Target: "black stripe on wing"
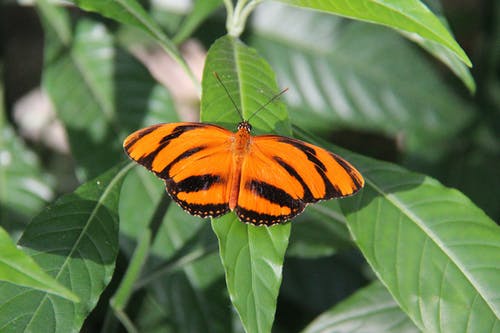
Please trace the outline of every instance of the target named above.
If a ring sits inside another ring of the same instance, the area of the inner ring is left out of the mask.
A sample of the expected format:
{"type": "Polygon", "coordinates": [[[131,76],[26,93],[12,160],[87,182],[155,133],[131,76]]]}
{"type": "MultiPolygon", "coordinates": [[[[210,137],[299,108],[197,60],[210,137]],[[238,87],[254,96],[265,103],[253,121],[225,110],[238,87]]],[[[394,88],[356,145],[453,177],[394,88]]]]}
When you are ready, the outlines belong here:
{"type": "Polygon", "coordinates": [[[189,177],[178,183],[175,182],[171,179],[166,179],[165,182],[167,191],[172,198],[179,206],[192,215],[203,217],[217,217],[225,214],[230,211],[228,203],[212,204],[196,204],[187,202],[178,198],[178,193],[183,192],[187,193],[210,189],[209,188],[220,181],[220,177],[213,175],[205,175],[203,176],[195,176],[189,177]]]}
{"type": "Polygon", "coordinates": [[[357,188],[357,189],[361,189],[363,186],[363,181],[357,177],[359,177],[359,176],[358,172],[354,170],[352,166],[348,164],[345,160],[336,155],[332,153],[329,154],[346,170],[346,171],[350,176],[357,188]]]}
{"type": "Polygon", "coordinates": [[[308,186],[300,175],[294,167],[284,161],[284,160],[277,156],[273,156],[274,160],[287,171],[289,175],[295,179],[300,183],[302,187],[304,192],[303,196],[302,201],[307,202],[313,202],[317,201],[313,196],[311,191],[308,186]]]}
{"type": "Polygon", "coordinates": [[[323,196],[306,202],[314,202],[320,200],[328,199],[336,197],[342,197],[343,195],[340,189],[334,184],[330,181],[326,174],[327,169],[323,162],[318,158],[316,150],[297,140],[292,139],[284,137],[281,137],[280,141],[291,145],[302,151],[306,156],[309,161],[313,163],[316,171],[323,181],[325,189],[325,192],[323,196]]]}
{"type": "Polygon", "coordinates": [[[299,199],[294,198],[284,190],[275,186],[262,181],[255,180],[251,180],[245,184],[245,188],[252,192],[255,195],[277,205],[289,207],[292,212],[302,206],[303,202],[299,199]]]}
{"type": "MultiPolygon", "coordinates": [[[[165,136],[161,139],[157,148],[150,153],[138,159],[139,160],[136,161],[152,171],[152,164],[157,155],[166,147],[168,146],[173,139],[180,137],[184,133],[196,129],[203,127],[208,127],[204,124],[192,123],[187,123],[189,124],[180,125],[174,128],[171,133],[165,136]]],[[[155,130],[162,126],[160,125],[156,125],[148,128],[144,130],[140,133],[138,137],[131,141],[125,148],[127,150],[135,144],[141,138],[151,133],[155,130]]]]}
{"type": "Polygon", "coordinates": [[[147,135],[155,130],[159,127],[163,126],[163,124],[156,124],[141,130],[140,130],[138,134],[124,146],[124,149],[128,152],[133,145],[139,140],[143,137],[147,135]]]}
{"type": "Polygon", "coordinates": [[[301,213],[304,209],[306,205],[301,199],[294,198],[284,190],[262,181],[252,180],[245,184],[245,188],[254,194],[256,197],[264,199],[271,203],[276,204],[280,206],[289,208],[290,213],[285,215],[273,215],[260,213],[255,211],[238,206],[235,208],[235,212],[242,222],[258,225],[271,225],[284,222],[301,213]]]}
{"type": "Polygon", "coordinates": [[[173,181],[174,180],[169,181],[170,186],[169,190],[174,194],[181,192],[187,193],[201,191],[210,189],[213,185],[218,184],[223,182],[221,177],[218,175],[205,174],[207,175],[203,175],[191,176],[177,183],[173,181]]]}
{"type": "Polygon", "coordinates": [[[177,163],[181,161],[206,148],[208,148],[205,146],[199,146],[195,147],[185,151],[177,157],[170,163],[161,171],[157,174],[159,177],[165,179],[170,178],[170,169],[177,163]]]}
{"type": "Polygon", "coordinates": [[[316,151],[312,148],[297,140],[289,139],[291,138],[282,137],[280,141],[291,145],[297,148],[306,154],[307,157],[309,161],[310,161],[323,171],[327,170],[324,164],[317,158],[316,151]]]}

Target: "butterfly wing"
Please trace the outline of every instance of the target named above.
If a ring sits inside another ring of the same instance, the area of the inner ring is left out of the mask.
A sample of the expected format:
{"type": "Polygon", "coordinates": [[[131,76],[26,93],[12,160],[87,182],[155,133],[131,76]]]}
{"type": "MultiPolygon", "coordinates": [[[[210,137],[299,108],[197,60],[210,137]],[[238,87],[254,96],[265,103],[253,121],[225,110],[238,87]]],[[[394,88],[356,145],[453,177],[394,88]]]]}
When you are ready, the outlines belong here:
{"type": "Polygon", "coordinates": [[[186,122],[154,125],[133,133],[124,140],[124,148],[130,158],[141,164],[165,181],[167,191],[170,195],[180,206],[191,214],[203,217],[214,217],[222,215],[229,211],[229,193],[227,186],[232,160],[230,149],[232,133],[224,128],[207,124],[186,122]]]}
{"type": "Polygon", "coordinates": [[[253,137],[251,148],[241,167],[241,180],[237,206],[235,211],[241,220],[255,224],[261,224],[270,225],[287,221],[302,212],[307,204],[321,200],[352,195],[364,186],[364,181],[360,173],[348,162],[336,155],[321,148],[296,139],[273,135],[265,135],[253,137]]]}

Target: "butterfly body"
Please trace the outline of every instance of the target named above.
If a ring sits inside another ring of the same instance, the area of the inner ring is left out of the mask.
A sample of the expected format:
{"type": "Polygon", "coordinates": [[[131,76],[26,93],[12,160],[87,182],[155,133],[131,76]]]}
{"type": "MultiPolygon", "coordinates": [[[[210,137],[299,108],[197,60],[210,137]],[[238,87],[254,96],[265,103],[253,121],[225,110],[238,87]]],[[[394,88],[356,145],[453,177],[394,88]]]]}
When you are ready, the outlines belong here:
{"type": "Polygon", "coordinates": [[[248,122],[243,122],[238,125],[238,131],[233,136],[231,141],[232,143],[230,152],[233,156],[232,169],[231,167],[230,177],[231,181],[228,185],[230,192],[229,199],[229,208],[232,212],[236,208],[238,200],[239,190],[241,179],[241,167],[244,160],[251,148],[252,142],[252,138],[250,134],[251,126],[248,122]]]}
{"type": "Polygon", "coordinates": [[[241,221],[258,225],[271,225],[289,220],[302,212],[307,204],[322,200],[350,195],[362,188],[364,181],[359,172],[351,165],[340,157],[321,148],[299,140],[276,135],[251,136],[251,125],[245,120],[238,125],[238,131],[235,133],[216,125],[186,122],[154,125],[133,133],[124,140],[124,149],[131,158],[153,172],[165,181],[167,192],[180,206],[191,214],[203,217],[216,217],[233,210],[241,221]]]}

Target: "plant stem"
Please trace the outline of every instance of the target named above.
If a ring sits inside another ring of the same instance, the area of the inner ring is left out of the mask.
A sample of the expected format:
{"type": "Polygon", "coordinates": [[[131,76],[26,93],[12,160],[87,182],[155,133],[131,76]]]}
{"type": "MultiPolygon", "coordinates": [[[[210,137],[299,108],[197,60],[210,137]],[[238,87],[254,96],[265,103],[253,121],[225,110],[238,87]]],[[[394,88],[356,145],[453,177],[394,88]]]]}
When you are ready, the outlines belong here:
{"type": "Polygon", "coordinates": [[[244,29],[247,18],[254,9],[262,0],[239,0],[234,8],[231,0],[223,0],[226,7],[227,13],[226,28],[230,36],[236,37],[240,36],[244,29]]]}

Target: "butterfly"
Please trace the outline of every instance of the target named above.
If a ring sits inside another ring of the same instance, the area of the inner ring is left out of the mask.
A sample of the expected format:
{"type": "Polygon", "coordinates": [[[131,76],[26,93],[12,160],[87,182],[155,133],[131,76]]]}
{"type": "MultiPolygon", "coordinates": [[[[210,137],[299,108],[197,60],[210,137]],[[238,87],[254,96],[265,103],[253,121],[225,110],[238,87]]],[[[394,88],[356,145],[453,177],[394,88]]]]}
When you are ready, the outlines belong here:
{"type": "MultiPolygon", "coordinates": [[[[167,123],[150,126],[132,133],[124,140],[123,147],[128,156],[154,173],[165,182],[167,192],[184,210],[193,215],[203,217],[218,217],[233,210],[240,220],[246,223],[268,226],[288,221],[302,212],[308,204],[323,200],[348,196],[358,192],[364,185],[364,180],[361,174],[349,163],[337,155],[317,146],[295,139],[277,135],[251,136],[252,127],[248,120],[243,120],[243,115],[226,87],[216,72],[215,77],[225,91],[242,120],[238,125],[236,133],[214,124],[191,122],[167,123]]],[[[253,113],[249,119],[266,106],[281,96],[288,89],[284,89],[253,113]]]]}
{"type": "Polygon", "coordinates": [[[218,217],[233,210],[241,221],[257,225],[271,225],[286,222],[302,212],[307,204],[332,198],[338,198],[352,195],[363,187],[364,180],[361,174],[348,162],[335,154],[317,146],[292,138],[276,135],[251,136],[252,127],[248,121],[241,121],[235,133],[219,126],[205,123],[187,122],[157,124],[137,131],[129,135],[123,142],[124,149],[131,159],[142,165],[165,181],[167,193],[188,213],[202,217],[218,217]]]}

